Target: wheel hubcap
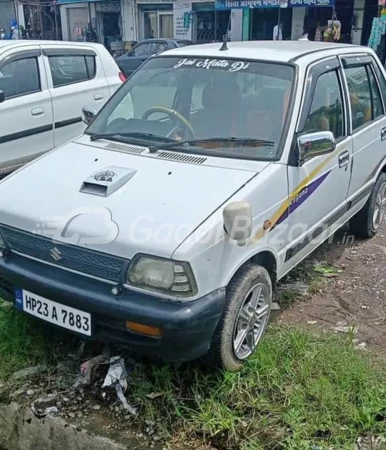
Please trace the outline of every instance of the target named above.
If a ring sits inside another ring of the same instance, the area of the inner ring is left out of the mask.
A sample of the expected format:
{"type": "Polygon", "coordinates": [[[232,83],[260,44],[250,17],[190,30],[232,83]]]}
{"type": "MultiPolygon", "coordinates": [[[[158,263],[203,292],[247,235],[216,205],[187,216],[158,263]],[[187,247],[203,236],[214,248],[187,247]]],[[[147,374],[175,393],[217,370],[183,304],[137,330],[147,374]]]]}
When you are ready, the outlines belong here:
{"type": "Polygon", "coordinates": [[[376,231],[379,227],[384,217],[386,210],[386,183],[383,183],[380,187],[377,194],[376,198],[375,207],[373,215],[373,227],[376,231]]]}
{"type": "Polygon", "coordinates": [[[263,284],[258,284],[251,289],[248,293],[236,319],[233,340],[233,347],[236,357],[241,360],[248,358],[252,353],[256,347],[263,333],[269,316],[270,308],[269,295],[267,287],[263,284]]]}

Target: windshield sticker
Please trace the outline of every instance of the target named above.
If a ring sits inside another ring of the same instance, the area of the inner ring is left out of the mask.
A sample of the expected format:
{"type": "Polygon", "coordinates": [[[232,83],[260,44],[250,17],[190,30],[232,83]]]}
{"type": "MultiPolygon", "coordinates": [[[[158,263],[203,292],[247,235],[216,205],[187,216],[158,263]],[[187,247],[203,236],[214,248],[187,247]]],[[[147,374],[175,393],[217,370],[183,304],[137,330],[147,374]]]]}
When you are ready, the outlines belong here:
{"type": "Polygon", "coordinates": [[[232,61],[213,59],[190,59],[186,58],[179,61],[172,67],[176,68],[185,67],[194,67],[208,69],[222,69],[227,70],[230,72],[235,72],[247,69],[250,64],[249,62],[237,61],[232,61]]]}

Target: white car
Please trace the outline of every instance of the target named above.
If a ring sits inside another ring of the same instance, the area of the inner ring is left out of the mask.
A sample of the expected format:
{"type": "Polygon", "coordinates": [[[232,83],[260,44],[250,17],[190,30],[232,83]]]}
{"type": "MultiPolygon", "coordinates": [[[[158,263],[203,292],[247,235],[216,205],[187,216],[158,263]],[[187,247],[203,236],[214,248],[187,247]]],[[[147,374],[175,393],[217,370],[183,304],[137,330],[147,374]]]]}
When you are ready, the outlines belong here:
{"type": "Polygon", "coordinates": [[[210,352],[211,358],[229,370],[238,370],[254,351],[267,326],[275,283],[348,221],[354,234],[364,237],[376,235],[386,210],[386,90],[385,71],[374,52],[367,47],[295,41],[229,43],[227,49],[218,44],[186,47],[166,52],[147,61],[100,110],[83,135],[35,161],[0,182],[0,272],[2,291],[22,311],[86,337],[117,340],[137,351],[175,361],[188,361],[210,352]]]}
{"type": "Polygon", "coordinates": [[[53,41],[44,41],[2,40],[0,44],[0,176],[10,172],[41,154],[58,146],[81,134],[84,129],[81,116],[82,107],[87,105],[97,111],[125,79],[110,53],[100,44],[53,41]]]}

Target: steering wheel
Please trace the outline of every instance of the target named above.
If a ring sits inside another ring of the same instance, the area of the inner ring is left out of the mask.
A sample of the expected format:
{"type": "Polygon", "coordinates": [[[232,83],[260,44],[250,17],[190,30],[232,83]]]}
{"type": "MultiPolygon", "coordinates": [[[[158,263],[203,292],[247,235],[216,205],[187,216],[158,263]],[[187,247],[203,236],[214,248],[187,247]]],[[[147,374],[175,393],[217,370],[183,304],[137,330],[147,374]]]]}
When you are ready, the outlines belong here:
{"type": "Polygon", "coordinates": [[[179,113],[175,110],[160,106],[156,106],[149,109],[143,113],[142,118],[146,120],[151,115],[155,113],[164,113],[169,116],[173,120],[175,120],[186,129],[187,129],[190,134],[192,139],[196,138],[195,132],[192,126],[187,119],[186,119],[179,113]]]}

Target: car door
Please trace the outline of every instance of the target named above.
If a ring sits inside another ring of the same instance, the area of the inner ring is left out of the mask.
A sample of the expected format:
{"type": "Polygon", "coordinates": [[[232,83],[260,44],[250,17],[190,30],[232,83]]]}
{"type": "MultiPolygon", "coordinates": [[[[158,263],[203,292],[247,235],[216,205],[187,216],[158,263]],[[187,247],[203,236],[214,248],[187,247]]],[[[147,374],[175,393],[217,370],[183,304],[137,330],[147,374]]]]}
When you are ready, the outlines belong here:
{"type": "Polygon", "coordinates": [[[353,139],[353,159],[351,181],[349,191],[349,201],[354,204],[365,198],[370,194],[374,181],[375,174],[381,162],[386,157],[386,121],[384,100],[380,90],[381,74],[379,68],[374,58],[370,55],[341,58],[350,99],[350,126],[353,139]]]}
{"type": "Polygon", "coordinates": [[[4,91],[5,100],[0,105],[0,174],[8,172],[29,161],[41,154],[52,149],[54,145],[53,136],[53,118],[51,100],[47,85],[44,66],[39,48],[33,49],[29,45],[28,50],[20,48],[6,53],[0,61],[0,90],[4,91]]]}
{"type": "Polygon", "coordinates": [[[54,142],[57,147],[81,134],[85,128],[81,115],[82,107],[87,106],[97,111],[101,108],[109,96],[109,90],[101,60],[93,49],[80,47],[70,48],[43,45],[42,50],[48,76],[49,90],[52,98],[54,121],[54,142]]]}
{"type": "Polygon", "coordinates": [[[316,64],[311,68],[307,77],[307,86],[298,124],[293,147],[288,168],[288,179],[290,196],[288,209],[286,213],[288,218],[287,245],[284,251],[284,262],[288,269],[309,253],[330,233],[331,227],[343,220],[348,211],[347,196],[350,180],[350,161],[352,149],[352,139],[348,132],[347,121],[347,96],[343,82],[343,77],[338,58],[333,57],[316,64]],[[317,148],[310,152],[309,156],[303,164],[298,163],[296,144],[296,137],[324,131],[329,131],[333,133],[336,141],[336,148],[330,148],[321,151],[317,148]]]}

